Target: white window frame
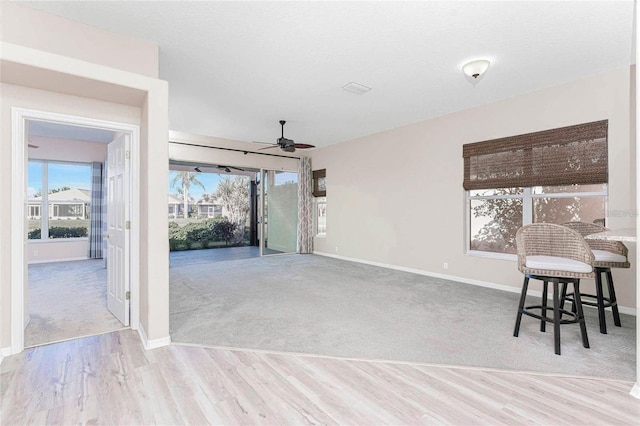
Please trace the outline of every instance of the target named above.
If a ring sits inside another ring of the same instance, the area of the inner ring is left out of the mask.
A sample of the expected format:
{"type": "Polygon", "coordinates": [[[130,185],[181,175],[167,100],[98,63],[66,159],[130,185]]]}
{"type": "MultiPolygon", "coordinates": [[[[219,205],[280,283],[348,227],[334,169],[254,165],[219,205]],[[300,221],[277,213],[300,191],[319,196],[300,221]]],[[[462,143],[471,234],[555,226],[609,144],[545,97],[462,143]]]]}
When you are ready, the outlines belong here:
{"type": "Polygon", "coordinates": [[[471,200],[496,199],[522,199],[523,217],[522,226],[533,223],[533,200],[537,198],[563,198],[586,197],[604,197],[605,220],[606,220],[608,209],[608,192],[609,186],[607,183],[603,191],[587,192],[540,193],[534,195],[532,187],[523,187],[523,191],[521,194],[505,195],[485,195],[471,196],[469,190],[465,191],[466,202],[465,205],[466,210],[465,217],[465,254],[474,256],[516,261],[518,256],[515,254],[490,252],[470,249],[471,243],[471,200]]]}

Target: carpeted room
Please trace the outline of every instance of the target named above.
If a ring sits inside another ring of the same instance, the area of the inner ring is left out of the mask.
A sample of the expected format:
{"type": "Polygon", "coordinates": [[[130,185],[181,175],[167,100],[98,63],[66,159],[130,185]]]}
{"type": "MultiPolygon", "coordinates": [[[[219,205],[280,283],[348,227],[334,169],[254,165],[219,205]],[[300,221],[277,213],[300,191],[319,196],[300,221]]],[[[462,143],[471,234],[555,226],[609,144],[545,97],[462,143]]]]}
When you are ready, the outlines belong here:
{"type": "Polygon", "coordinates": [[[340,357],[468,366],[598,377],[631,381],[635,374],[635,317],[622,314],[622,327],[610,327],[608,335],[597,333],[598,316],[595,309],[585,309],[591,349],[582,348],[578,325],[562,326],[562,356],[554,355],[552,329],[540,334],[539,321],[525,317],[518,339],[512,336],[519,294],[315,255],[288,255],[205,263],[175,265],[171,267],[170,322],[172,341],[178,343],[300,353],[340,357]]]}

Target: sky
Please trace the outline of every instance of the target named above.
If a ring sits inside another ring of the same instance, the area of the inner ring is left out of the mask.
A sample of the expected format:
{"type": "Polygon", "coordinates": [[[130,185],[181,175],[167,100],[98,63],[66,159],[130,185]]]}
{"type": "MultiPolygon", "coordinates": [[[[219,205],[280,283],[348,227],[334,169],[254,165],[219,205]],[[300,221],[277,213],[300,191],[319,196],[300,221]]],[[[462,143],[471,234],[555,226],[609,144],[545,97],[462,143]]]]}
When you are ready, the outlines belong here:
{"type": "MultiPolygon", "coordinates": [[[[88,164],[75,164],[50,162],[48,165],[48,186],[49,190],[65,187],[91,190],[91,166],[88,164]]],[[[214,193],[221,178],[226,175],[211,173],[199,173],[197,179],[203,184],[205,189],[197,185],[192,185],[189,190],[190,196],[194,197],[196,200],[200,199],[203,193],[214,193]]],[[[42,177],[43,163],[34,161],[29,161],[28,166],[28,195],[33,196],[41,191],[42,187],[42,177]]],[[[297,173],[293,172],[278,172],[276,175],[276,184],[293,181],[297,182],[297,173]]],[[[175,172],[170,171],[168,183],[168,193],[177,194],[179,185],[172,186],[171,183],[175,172]]]]}
{"type": "MultiPolygon", "coordinates": [[[[207,193],[211,194],[216,192],[219,181],[227,174],[204,173],[198,173],[197,178],[204,186],[206,190],[204,190],[198,185],[192,184],[189,189],[189,195],[197,201],[201,198],[202,194],[207,193]]],[[[292,181],[297,182],[297,172],[277,172],[275,182],[277,185],[292,181]]],[[[171,185],[175,172],[170,170],[168,184],[168,193],[175,195],[178,193],[178,188],[182,188],[179,182],[174,186],[171,185]]]]}
{"type": "MultiPolygon", "coordinates": [[[[210,194],[215,192],[222,175],[211,173],[203,173],[198,174],[196,177],[204,186],[205,190],[198,185],[192,184],[189,189],[189,195],[197,200],[200,199],[203,193],[208,193],[210,194]]],[[[177,182],[175,186],[172,186],[172,181],[175,175],[174,171],[169,171],[168,190],[169,193],[175,195],[178,193],[178,189],[181,188],[181,183],[177,182]]]]}
{"type": "MultiPolygon", "coordinates": [[[[80,164],[58,163],[52,162],[48,164],[48,186],[49,190],[65,187],[91,190],[91,166],[88,164],[80,164]]],[[[33,196],[41,191],[42,187],[42,175],[43,163],[39,162],[29,161],[28,166],[28,196],[33,196]]]]}

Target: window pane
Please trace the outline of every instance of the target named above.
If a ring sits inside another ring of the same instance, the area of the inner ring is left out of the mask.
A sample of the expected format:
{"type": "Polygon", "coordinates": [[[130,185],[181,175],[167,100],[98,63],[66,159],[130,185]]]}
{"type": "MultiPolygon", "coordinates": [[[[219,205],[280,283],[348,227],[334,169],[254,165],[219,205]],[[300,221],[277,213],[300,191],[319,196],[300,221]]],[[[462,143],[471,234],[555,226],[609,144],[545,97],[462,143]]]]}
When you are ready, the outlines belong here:
{"type": "Polygon", "coordinates": [[[472,197],[477,196],[485,196],[508,195],[519,195],[523,194],[523,188],[516,187],[514,188],[500,188],[492,189],[474,190],[470,190],[468,194],[472,197]]]}
{"type": "Polygon", "coordinates": [[[87,237],[88,235],[91,194],[91,166],[84,164],[48,163],[48,204],[49,226],[49,238],[68,238],[87,237]]]}
{"type": "Polygon", "coordinates": [[[502,253],[516,253],[515,235],[517,230],[522,226],[523,220],[523,201],[519,198],[503,199],[472,200],[470,209],[470,249],[475,250],[502,253]]]}
{"type": "Polygon", "coordinates": [[[532,188],[532,193],[535,194],[568,193],[585,192],[601,192],[606,193],[607,188],[607,184],[573,184],[575,185],[553,186],[540,186],[532,188]]]}
{"type": "Polygon", "coordinates": [[[556,198],[533,198],[533,222],[536,223],[544,222],[549,223],[563,223],[573,221],[593,222],[604,225],[605,213],[605,196],[596,196],[592,197],[578,197],[556,198]]]}
{"type": "Polygon", "coordinates": [[[320,197],[315,200],[316,207],[315,205],[315,220],[316,230],[315,235],[322,235],[326,234],[326,197],[320,197]]]}

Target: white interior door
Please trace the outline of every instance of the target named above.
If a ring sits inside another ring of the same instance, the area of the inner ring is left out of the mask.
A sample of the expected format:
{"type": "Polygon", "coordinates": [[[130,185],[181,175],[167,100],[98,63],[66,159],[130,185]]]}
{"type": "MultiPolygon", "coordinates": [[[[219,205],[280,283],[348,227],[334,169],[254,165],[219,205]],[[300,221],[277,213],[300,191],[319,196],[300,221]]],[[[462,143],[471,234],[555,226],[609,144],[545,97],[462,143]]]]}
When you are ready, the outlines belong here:
{"type": "Polygon", "coordinates": [[[107,177],[107,232],[105,236],[107,242],[108,260],[107,266],[108,286],[108,310],[126,326],[130,323],[130,310],[129,249],[129,187],[129,135],[125,134],[117,138],[112,142],[108,144],[107,177]]]}

